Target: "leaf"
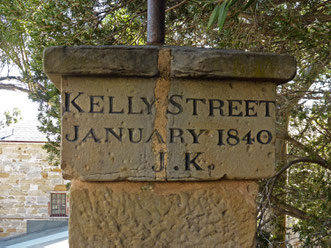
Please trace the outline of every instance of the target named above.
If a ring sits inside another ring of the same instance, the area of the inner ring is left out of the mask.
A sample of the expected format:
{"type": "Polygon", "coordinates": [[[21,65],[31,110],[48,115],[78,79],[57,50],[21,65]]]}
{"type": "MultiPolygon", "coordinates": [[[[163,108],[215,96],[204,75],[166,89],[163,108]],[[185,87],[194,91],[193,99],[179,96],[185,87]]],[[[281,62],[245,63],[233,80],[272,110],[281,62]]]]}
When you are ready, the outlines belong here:
{"type": "Polygon", "coordinates": [[[229,6],[228,6],[227,2],[224,1],[221,5],[220,10],[220,12],[218,18],[218,26],[220,31],[223,28],[224,24],[227,14],[228,10],[229,10],[229,6]]]}
{"type": "Polygon", "coordinates": [[[234,0],[232,1],[230,0],[229,5],[228,3],[229,8],[230,8],[238,2],[238,0],[234,0]]]}
{"type": "Polygon", "coordinates": [[[217,4],[212,13],[210,17],[208,22],[207,29],[209,29],[215,22],[216,24],[217,17],[219,16],[220,6],[221,5],[217,4]]]}
{"type": "Polygon", "coordinates": [[[256,1],[258,0],[249,0],[245,6],[243,7],[243,11],[247,9],[249,7],[256,1]]]}

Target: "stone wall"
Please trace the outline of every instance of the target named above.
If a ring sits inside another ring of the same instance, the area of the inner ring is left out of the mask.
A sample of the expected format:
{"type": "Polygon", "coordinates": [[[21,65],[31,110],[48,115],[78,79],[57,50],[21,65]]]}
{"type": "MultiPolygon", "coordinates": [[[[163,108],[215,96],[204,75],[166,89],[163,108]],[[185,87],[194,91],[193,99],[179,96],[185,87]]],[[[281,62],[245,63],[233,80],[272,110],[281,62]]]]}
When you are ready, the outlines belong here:
{"type": "Polygon", "coordinates": [[[62,179],[61,169],[48,164],[46,151],[42,149],[43,143],[0,142],[0,189],[1,193],[0,198],[0,237],[8,237],[27,232],[26,221],[29,219],[50,219],[49,214],[50,193],[62,192],[66,192],[66,181],[62,179]]]}

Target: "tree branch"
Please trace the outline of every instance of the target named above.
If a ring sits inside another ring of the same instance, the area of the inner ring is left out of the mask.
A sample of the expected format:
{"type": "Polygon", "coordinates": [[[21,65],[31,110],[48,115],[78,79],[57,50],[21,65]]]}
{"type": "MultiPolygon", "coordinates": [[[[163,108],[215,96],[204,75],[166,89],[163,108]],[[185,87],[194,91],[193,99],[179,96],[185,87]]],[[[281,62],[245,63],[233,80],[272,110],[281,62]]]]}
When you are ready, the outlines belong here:
{"type": "Polygon", "coordinates": [[[303,2],[303,0],[298,1],[300,0],[277,0],[272,2],[274,5],[279,5],[285,3],[303,2]]]}
{"type": "Polygon", "coordinates": [[[307,219],[311,218],[307,213],[285,203],[279,200],[278,198],[271,196],[271,201],[275,204],[271,207],[281,214],[285,214],[296,218],[303,219],[307,219]]]}
{"type": "Polygon", "coordinates": [[[331,16],[329,15],[325,15],[322,14],[318,15],[304,15],[300,17],[303,22],[308,23],[308,24],[313,22],[317,20],[319,22],[330,22],[331,20],[331,16]]]}
{"type": "Polygon", "coordinates": [[[30,92],[29,90],[19,86],[12,84],[0,84],[0,90],[4,90],[19,91],[27,93],[31,93],[30,92]]]}
{"type": "Polygon", "coordinates": [[[14,80],[21,81],[22,78],[21,77],[11,76],[6,76],[4,77],[0,77],[0,81],[9,80],[14,80]]]}
{"type": "MultiPolygon", "coordinates": [[[[168,12],[173,10],[174,9],[179,7],[189,1],[191,0],[183,0],[183,1],[173,6],[166,9],[165,12],[168,12]]],[[[147,13],[147,11],[142,12],[138,13],[132,18],[132,19],[138,16],[142,15],[146,15],[147,13]]]]}
{"type": "Polygon", "coordinates": [[[183,0],[183,1],[173,6],[168,8],[168,9],[165,10],[165,12],[168,12],[174,9],[179,7],[189,1],[190,0],[183,0]]]}
{"type": "Polygon", "coordinates": [[[318,164],[325,168],[326,169],[331,170],[331,165],[329,164],[327,164],[327,162],[323,160],[321,161],[318,159],[313,159],[309,157],[304,157],[306,158],[301,158],[291,161],[286,165],[278,171],[278,173],[274,176],[275,180],[284,172],[293,165],[295,164],[304,162],[309,163],[313,163],[318,164]]]}
{"type": "MultiPolygon", "coordinates": [[[[296,162],[298,160],[291,161],[295,163],[302,162],[306,162],[315,163],[320,165],[326,169],[331,170],[331,164],[329,164],[321,157],[315,152],[314,151],[310,151],[312,156],[316,158],[314,159],[308,158],[304,158],[304,161],[300,161],[296,162]]],[[[277,138],[289,141],[290,143],[296,147],[305,151],[307,151],[307,147],[303,144],[291,137],[290,137],[288,133],[279,131],[281,132],[277,132],[277,138]]],[[[289,166],[290,167],[292,164],[289,165],[289,166]]]]}

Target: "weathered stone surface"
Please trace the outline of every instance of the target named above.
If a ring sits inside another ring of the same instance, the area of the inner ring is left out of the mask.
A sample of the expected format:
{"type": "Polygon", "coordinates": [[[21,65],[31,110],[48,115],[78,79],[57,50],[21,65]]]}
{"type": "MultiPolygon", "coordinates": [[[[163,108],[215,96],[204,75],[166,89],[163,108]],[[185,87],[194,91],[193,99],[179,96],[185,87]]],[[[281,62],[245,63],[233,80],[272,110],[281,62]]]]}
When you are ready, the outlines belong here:
{"type": "Polygon", "coordinates": [[[180,48],[172,48],[172,54],[173,58],[171,66],[171,72],[173,77],[206,78],[231,78],[248,80],[250,79],[266,81],[273,81],[281,83],[290,81],[296,75],[296,63],[293,56],[275,54],[257,53],[238,51],[234,51],[215,49],[180,48]]]}
{"type": "Polygon", "coordinates": [[[176,115],[168,115],[168,128],[180,128],[184,131],[182,137],[184,142],[180,143],[180,138],[174,137],[174,143],[168,144],[167,180],[215,180],[223,178],[230,179],[254,179],[271,177],[274,173],[275,153],[275,97],[275,85],[268,83],[238,82],[225,81],[221,83],[217,81],[173,80],[169,95],[183,94],[183,99],[177,101],[183,104],[183,113],[176,115]],[[194,130],[196,136],[200,135],[195,141],[189,130],[194,130]],[[198,99],[194,110],[193,98],[198,99]],[[184,158],[189,156],[189,160],[184,158]]]}
{"type": "Polygon", "coordinates": [[[60,87],[60,79],[59,75],[82,75],[86,76],[91,75],[133,76],[139,76],[150,77],[158,75],[158,69],[157,65],[158,57],[158,48],[153,46],[149,47],[130,46],[102,46],[96,47],[81,46],[77,47],[51,47],[44,50],[44,72],[48,75],[58,88],[60,87]]]}
{"type": "Polygon", "coordinates": [[[55,185],[54,190],[55,191],[66,191],[67,189],[66,185],[55,185]]]}
{"type": "Polygon", "coordinates": [[[279,83],[283,83],[290,80],[295,76],[296,70],[296,63],[293,57],[288,55],[257,53],[216,49],[200,48],[174,47],[144,46],[101,46],[97,47],[85,46],[79,46],[75,47],[51,47],[44,50],[44,71],[59,89],[60,87],[60,75],[85,76],[93,75],[106,76],[120,76],[124,77],[128,76],[151,77],[159,75],[158,62],[158,55],[160,50],[170,50],[171,54],[171,76],[181,78],[185,77],[194,78],[210,78],[221,79],[228,78],[250,80],[273,81],[279,83]]]}
{"type": "Polygon", "coordinates": [[[257,192],[257,183],[248,181],[236,181],[182,183],[177,182],[167,183],[139,183],[121,182],[101,183],[81,182],[73,180],[70,193],[71,201],[71,215],[69,225],[69,239],[70,247],[165,247],[255,247],[256,211],[255,199],[257,192]]]}
{"type": "Polygon", "coordinates": [[[63,99],[66,99],[65,93],[70,92],[70,101],[76,97],[78,92],[83,92],[74,102],[85,112],[79,112],[72,104],[65,112],[65,100],[63,103],[62,145],[61,164],[65,178],[78,178],[82,180],[102,181],[127,179],[132,180],[153,180],[155,177],[154,172],[151,167],[154,165],[154,156],[152,148],[152,142],[146,142],[153,131],[153,114],[147,114],[146,106],[140,97],[145,97],[148,102],[152,100],[154,95],[155,79],[128,78],[114,79],[69,77],[64,79],[62,84],[63,94],[63,99]],[[97,96],[103,96],[103,101],[101,97],[96,97],[94,101],[99,102],[99,106],[94,105],[94,111],[97,112],[104,108],[103,113],[90,113],[90,95],[97,96]],[[135,106],[129,110],[128,101],[128,96],[132,96],[135,106]],[[139,128],[144,130],[144,139],[139,138],[139,128]],[[132,113],[139,112],[141,107],[146,114],[127,114],[131,111],[132,113]],[[112,111],[117,113],[110,114],[110,101],[114,102],[112,111]],[[129,142],[130,134],[130,130],[135,130],[131,133],[133,142],[129,142]],[[77,128],[77,140],[75,140],[75,125],[77,128]],[[123,135],[120,139],[116,139],[116,135],[120,136],[121,131],[123,135]],[[114,96],[113,100],[109,100],[109,96],[114,96]],[[112,128],[115,135],[110,132],[112,128]]]}
{"type": "Polygon", "coordinates": [[[9,177],[9,173],[0,173],[0,177],[6,178],[9,177]]]}
{"type": "Polygon", "coordinates": [[[62,168],[67,179],[74,178],[87,181],[132,180],[136,181],[155,180],[217,180],[222,178],[235,179],[254,179],[270,177],[274,172],[275,112],[275,84],[266,83],[201,80],[184,80],[172,79],[171,84],[166,80],[130,78],[64,77],[62,84],[63,113],[62,138],[62,168]]]}
{"type": "Polygon", "coordinates": [[[275,112],[276,84],[290,80],[295,74],[295,62],[292,56],[211,49],[202,49],[179,47],[113,47],[82,47],[66,48],[56,47],[45,50],[44,66],[47,73],[61,90],[63,99],[62,148],[62,164],[65,178],[92,181],[132,180],[136,181],[197,180],[242,179],[258,179],[272,176],[274,172],[275,112]]]}

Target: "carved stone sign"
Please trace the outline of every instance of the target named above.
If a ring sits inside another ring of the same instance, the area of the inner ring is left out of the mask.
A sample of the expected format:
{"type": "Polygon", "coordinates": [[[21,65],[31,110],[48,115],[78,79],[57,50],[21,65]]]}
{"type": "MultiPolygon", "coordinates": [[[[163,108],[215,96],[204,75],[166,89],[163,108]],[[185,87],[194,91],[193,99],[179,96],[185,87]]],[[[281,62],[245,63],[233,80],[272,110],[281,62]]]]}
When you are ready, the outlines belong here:
{"type": "MultiPolygon", "coordinates": [[[[246,54],[237,66],[219,68],[205,62],[213,63],[216,57],[203,53],[204,60],[191,62],[204,67],[196,70],[201,74],[195,77],[188,69],[189,52],[173,51],[168,50],[159,56],[149,71],[156,71],[156,75],[130,75],[126,71],[124,77],[118,77],[118,71],[127,69],[116,68],[116,73],[100,72],[97,67],[95,74],[85,67],[78,73],[63,73],[50,70],[46,63],[45,69],[53,80],[57,82],[62,94],[62,152],[62,167],[66,178],[74,178],[91,181],[133,180],[138,181],[161,180],[215,180],[223,178],[234,179],[253,179],[270,177],[274,174],[275,151],[275,84],[269,79],[276,76],[265,75],[264,68],[258,68],[261,72],[254,76],[246,67],[250,65],[243,63],[246,54]],[[200,75],[205,73],[214,75],[209,79],[200,75]],[[54,80],[54,75],[60,75],[62,80],[54,80]],[[256,79],[259,75],[266,80],[256,79]]],[[[152,56],[157,49],[148,50],[148,56],[152,56]]],[[[62,49],[60,56],[68,56],[68,52],[64,55],[62,49]]],[[[274,64],[268,62],[268,68],[274,64]]],[[[223,58],[219,56],[218,61],[223,58]]]]}
{"type": "Polygon", "coordinates": [[[162,179],[173,180],[216,179],[224,177],[231,178],[246,178],[267,177],[273,174],[275,130],[274,121],[275,114],[274,87],[264,83],[203,81],[175,80],[164,97],[158,97],[163,89],[157,86],[156,79],[126,78],[91,78],[71,77],[63,80],[63,104],[62,149],[70,152],[62,153],[62,162],[66,173],[88,180],[113,180],[127,178],[134,180],[147,180],[162,179]]]}

